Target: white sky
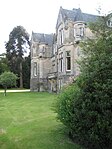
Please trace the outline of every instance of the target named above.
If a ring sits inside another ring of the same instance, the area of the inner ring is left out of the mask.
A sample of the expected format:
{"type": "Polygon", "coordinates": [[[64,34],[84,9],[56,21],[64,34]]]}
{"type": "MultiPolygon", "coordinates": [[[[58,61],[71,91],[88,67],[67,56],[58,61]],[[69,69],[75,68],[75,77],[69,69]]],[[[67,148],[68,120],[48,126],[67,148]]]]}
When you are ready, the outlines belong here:
{"type": "Polygon", "coordinates": [[[15,27],[19,25],[23,26],[31,36],[31,34],[32,31],[40,33],[54,33],[55,31],[55,27],[59,10],[60,6],[64,7],[63,8],[72,10],[74,8],[81,8],[82,12],[84,12],[92,14],[98,14],[96,10],[100,5],[104,13],[109,13],[107,12],[112,11],[112,0],[87,0],[0,0],[0,17],[1,21],[0,26],[0,53],[6,52],[5,51],[5,49],[4,42],[7,41],[10,33],[13,29],[15,27]]]}

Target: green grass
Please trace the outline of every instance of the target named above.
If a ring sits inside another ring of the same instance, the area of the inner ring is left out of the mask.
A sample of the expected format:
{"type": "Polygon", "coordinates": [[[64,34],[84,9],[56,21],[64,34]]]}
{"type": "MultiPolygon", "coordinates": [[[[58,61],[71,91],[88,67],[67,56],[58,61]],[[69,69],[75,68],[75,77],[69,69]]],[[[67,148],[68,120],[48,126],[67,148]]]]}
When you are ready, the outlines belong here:
{"type": "Polygon", "coordinates": [[[28,92],[26,93],[7,93],[6,97],[3,96],[3,93],[0,93],[0,149],[82,149],[78,145],[74,144],[67,136],[64,132],[64,127],[61,123],[56,120],[56,115],[52,110],[52,103],[54,102],[56,95],[51,94],[47,93],[32,93],[28,92]]]}

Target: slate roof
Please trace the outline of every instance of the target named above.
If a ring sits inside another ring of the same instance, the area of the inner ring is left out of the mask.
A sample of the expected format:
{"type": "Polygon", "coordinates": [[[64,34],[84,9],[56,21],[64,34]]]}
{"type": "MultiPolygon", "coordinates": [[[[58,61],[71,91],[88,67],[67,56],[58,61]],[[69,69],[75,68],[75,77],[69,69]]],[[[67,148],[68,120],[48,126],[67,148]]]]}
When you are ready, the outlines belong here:
{"type": "MultiPolygon", "coordinates": [[[[90,22],[95,22],[97,20],[98,16],[96,15],[89,14],[85,13],[82,12],[80,8],[78,9],[73,8],[73,10],[71,10],[63,9],[61,6],[60,8],[59,15],[61,12],[62,16],[62,17],[64,21],[69,20],[74,21],[72,22],[79,21],[83,21],[87,23],[90,22]]],[[[57,24],[56,27],[61,23],[59,22],[61,21],[57,20],[57,24]]]]}
{"type": "Polygon", "coordinates": [[[53,43],[53,34],[48,34],[40,33],[36,33],[32,32],[32,40],[35,42],[43,43],[47,44],[51,46],[53,43]]]}
{"type": "MultiPolygon", "coordinates": [[[[98,16],[90,14],[84,13],[83,14],[80,8],[78,9],[73,8],[73,10],[71,10],[63,9],[61,6],[60,9],[57,22],[56,27],[57,28],[61,22],[60,23],[61,19],[60,21],[59,16],[61,14],[64,21],[69,20],[74,21],[72,22],[79,21],[83,21],[87,23],[89,22],[93,22],[97,20],[98,16]]],[[[52,34],[36,33],[32,32],[32,40],[35,42],[43,43],[47,44],[51,46],[53,43],[53,34],[52,34]]]]}
{"type": "Polygon", "coordinates": [[[92,22],[96,20],[98,16],[90,14],[84,13],[83,14],[80,8],[78,9],[68,10],[64,9],[62,10],[65,15],[67,18],[72,20],[73,21],[79,21],[92,22]]]}

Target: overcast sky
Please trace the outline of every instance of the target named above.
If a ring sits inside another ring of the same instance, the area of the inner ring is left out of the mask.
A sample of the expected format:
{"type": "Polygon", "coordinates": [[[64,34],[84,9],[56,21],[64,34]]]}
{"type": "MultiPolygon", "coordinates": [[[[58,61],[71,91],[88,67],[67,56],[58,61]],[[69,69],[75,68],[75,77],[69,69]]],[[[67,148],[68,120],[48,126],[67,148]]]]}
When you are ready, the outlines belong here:
{"type": "Polygon", "coordinates": [[[112,0],[91,0],[93,1],[87,0],[0,0],[0,20],[1,18],[0,25],[0,53],[6,52],[5,51],[4,42],[7,41],[10,33],[13,29],[15,27],[19,25],[23,26],[31,36],[31,34],[32,31],[40,33],[54,33],[55,31],[55,27],[59,10],[60,6],[61,6],[66,9],[80,8],[81,8],[82,12],[84,12],[92,14],[98,14],[96,10],[100,5],[104,13],[109,13],[107,12],[112,11],[112,0]]]}

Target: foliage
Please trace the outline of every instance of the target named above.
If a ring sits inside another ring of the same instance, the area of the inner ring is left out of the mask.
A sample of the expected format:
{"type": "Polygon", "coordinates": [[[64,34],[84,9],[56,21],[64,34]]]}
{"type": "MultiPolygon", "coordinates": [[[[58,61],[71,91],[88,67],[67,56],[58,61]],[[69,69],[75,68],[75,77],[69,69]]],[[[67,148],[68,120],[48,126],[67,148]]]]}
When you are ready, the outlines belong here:
{"type": "Polygon", "coordinates": [[[60,98],[60,102],[58,102],[58,106],[63,107],[62,109],[61,107],[61,113],[59,107],[57,110],[59,116],[58,117],[68,128],[72,136],[75,140],[79,140],[81,144],[82,143],[90,148],[101,149],[111,149],[112,147],[112,29],[108,28],[106,23],[107,17],[102,17],[102,18],[98,24],[94,23],[90,26],[95,35],[95,38],[91,39],[89,39],[81,43],[82,49],[82,58],[80,64],[80,68],[81,74],[73,85],[79,88],[78,92],[70,93],[69,90],[62,92],[60,98]],[[62,115],[64,112],[64,121],[62,115]],[[68,105],[71,105],[69,109],[68,110],[68,105]]]}
{"type": "Polygon", "coordinates": [[[20,79],[20,80],[19,84],[22,89],[23,87],[23,71],[22,64],[24,55],[27,51],[29,48],[30,43],[29,40],[29,35],[26,31],[22,26],[18,26],[14,28],[13,29],[10,33],[9,36],[9,40],[6,44],[5,46],[7,50],[6,49],[6,54],[9,64],[10,69],[13,73],[18,74],[18,75],[20,79]]]}
{"type": "Polygon", "coordinates": [[[24,58],[23,65],[23,84],[24,88],[28,88],[29,90],[30,86],[30,72],[31,70],[30,67],[31,69],[30,65],[31,61],[30,54],[29,56],[24,58]]]}
{"type": "Polygon", "coordinates": [[[0,74],[4,72],[5,71],[9,71],[8,62],[7,57],[6,59],[6,54],[2,53],[4,54],[0,54],[0,74]]]}
{"type": "Polygon", "coordinates": [[[4,88],[4,94],[6,97],[6,93],[7,87],[17,86],[16,85],[16,83],[17,77],[14,73],[10,72],[5,72],[1,74],[0,77],[0,83],[4,88]]]}
{"type": "MultiPolygon", "coordinates": [[[[62,89],[61,93],[58,96],[55,106],[55,111],[57,114],[57,118],[61,120],[62,123],[66,125],[69,129],[69,131],[71,130],[73,125],[74,109],[73,105],[74,105],[74,97],[77,97],[78,97],[79,90],[78,86],[75,86],[74,83],[69,85],[68,85],[62,89]]],[[[75,99],[76,101],[77,99],[75,98],[75,99]]]]}

